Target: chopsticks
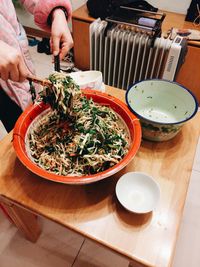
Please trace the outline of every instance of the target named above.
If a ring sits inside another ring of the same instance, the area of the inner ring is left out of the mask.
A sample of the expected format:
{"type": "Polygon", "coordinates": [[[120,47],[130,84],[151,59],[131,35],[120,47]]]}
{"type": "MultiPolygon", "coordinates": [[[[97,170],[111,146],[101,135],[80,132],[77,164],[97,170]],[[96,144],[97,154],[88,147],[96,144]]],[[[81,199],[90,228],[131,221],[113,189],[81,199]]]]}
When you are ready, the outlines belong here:
{"type": "Polygon", "coordinates": [[[27,79],[28,81],[37,83],[43,86],[47,86],[51,87],[52,85],[51,81],[45,79],[41,79],[35,76],[31,76],[27,77],[27,79]]]}
{"type": "Polygon", "coordinates": [[[58,72],[60,72],[60,59],[59,54],[56,56],[54,56],[54,70],[58,72]]]}

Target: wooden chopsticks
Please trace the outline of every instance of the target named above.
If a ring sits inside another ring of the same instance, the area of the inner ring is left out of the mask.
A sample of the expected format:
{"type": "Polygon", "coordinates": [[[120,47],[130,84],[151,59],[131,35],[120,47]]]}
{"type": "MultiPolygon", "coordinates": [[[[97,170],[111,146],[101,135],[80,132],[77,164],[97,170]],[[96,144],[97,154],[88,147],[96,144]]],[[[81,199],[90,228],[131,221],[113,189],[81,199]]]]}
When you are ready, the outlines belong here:
{"type": "Polygon", "coordinates": [[[51,81],[45,79],[41,79],[35,76],[31,76],[27,77],[27,79],[28,81],[37,83],[43,86],[47,86],[51,87],[52,85],[51,81]]]}

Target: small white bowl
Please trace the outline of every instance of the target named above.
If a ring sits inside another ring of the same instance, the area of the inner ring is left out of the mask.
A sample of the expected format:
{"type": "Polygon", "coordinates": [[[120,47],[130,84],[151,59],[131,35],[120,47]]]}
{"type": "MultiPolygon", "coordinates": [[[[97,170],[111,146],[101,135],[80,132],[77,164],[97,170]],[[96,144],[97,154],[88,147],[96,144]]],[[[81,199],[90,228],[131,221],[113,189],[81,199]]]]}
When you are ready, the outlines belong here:
{"type": "Polygon", "coordinates": [[[158,185],[151,176],[141,172],[129,172],[122,176],[118,181],[116,185],[116,195],[120,203],[128,210],[132,212],[142,214],[150,212],[155,208],[157,204],[160,197],[160,189],[158,185]]]}
{"type": "Polygon", "coordinates": [[[92,71],[84,71],[74,72],[69,74],[78,85],[79,85],[80,89],[90,88],[92,89],[101,90],[102,88],[103,81],[102,74],[100,71],[96,71],[90,70],[92,71]]]}

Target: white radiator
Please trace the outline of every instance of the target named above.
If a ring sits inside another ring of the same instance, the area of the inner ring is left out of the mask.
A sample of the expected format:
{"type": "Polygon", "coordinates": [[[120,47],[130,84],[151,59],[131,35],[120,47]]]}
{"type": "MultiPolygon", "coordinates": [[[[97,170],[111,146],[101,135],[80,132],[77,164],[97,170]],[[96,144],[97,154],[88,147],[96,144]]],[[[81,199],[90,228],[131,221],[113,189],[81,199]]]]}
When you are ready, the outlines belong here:
{"type": "Polygon", "coordinates": [[[124,25],[114,24],[107,30],[107,21],[102,21],[97,18],[90,26],[90,70],[98,70],[102,71],[104,83],[108,85],[117,87],[125,90],[134,83],[145,79],[157,78],[161,78],[170,80],[174,80],[178,65],[180,65],[181,52],[182,48],[182,38],[173,41],[168,39],[161,38],[157,38],[156,37],[152,47],[152,39],[149,34],[150,33],[144,31],[136,32],[134,27],[124,25]]]}

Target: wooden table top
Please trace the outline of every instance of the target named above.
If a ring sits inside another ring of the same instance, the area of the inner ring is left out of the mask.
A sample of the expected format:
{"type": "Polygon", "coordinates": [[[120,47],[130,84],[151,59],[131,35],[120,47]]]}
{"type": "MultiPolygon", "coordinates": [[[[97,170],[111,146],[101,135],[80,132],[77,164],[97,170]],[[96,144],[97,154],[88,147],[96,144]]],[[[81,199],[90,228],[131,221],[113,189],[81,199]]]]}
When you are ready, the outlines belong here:
{"type": "MultiPolygon", "coordinates": [[[[93,184],[75,186],[56,183],[48,181],[35,175],[23,166],[17,158],[12,145],[12,132],[5,137],[0,143],[0,160],[1,164],[0,173],[0,196],[13,202],[35,213],[43,216],[79,233],[125,256],[146,266],[166,267],[171,265],[185,200],[192,169],[193,161],[200,131],[200,114],[198,113],[193,119],[186,123],[181,132],[171,141],[156,143],[148,141],[143,141],[137,154],[129,165],[122,171],[114,176],[93,184]],[[118,202],[115,195],[115,186],[118,179],[122,174],[129,171],[140,171],[145,172],[154,177],[160,186],[161,190],[161,199],[155,211],[145,215],[139,215],[127,212],[118,202]]],[[[124,100],[124,91],[107,87],[107,92],[124,100]]]]}

